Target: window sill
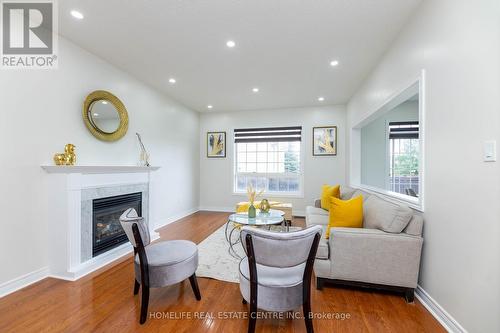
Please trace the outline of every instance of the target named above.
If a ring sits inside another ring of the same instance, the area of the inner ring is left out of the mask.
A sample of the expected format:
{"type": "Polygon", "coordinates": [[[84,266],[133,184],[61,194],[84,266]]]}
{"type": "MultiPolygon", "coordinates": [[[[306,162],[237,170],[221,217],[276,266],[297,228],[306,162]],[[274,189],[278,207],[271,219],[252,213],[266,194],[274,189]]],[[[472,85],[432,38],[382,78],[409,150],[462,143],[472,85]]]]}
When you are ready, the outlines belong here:
{"type": "MultiPolygon", "coordinates": [[[[261,195],[261,197],[265,197],[267,199],[271,199],[290,198],[303,199],[305,194],[301,193],[295,194],[279,193],[275,193],[265,192],[261,195]]],[[[246,198],[247,198],[247,193],[245,192],[234,192],[233,190],[233,196],[242,196],[246,198]]],[[[259,199],[260,198],[255,199],[258,201],[259,199]]]]}
{"type": "Polygon", "coordinates": [[[354,189],[359,189],[367,192],[373,194],[379,195],[389,200],[394,201],[398,203],[402,203],[407,205],[411,208],[415,210],[420,212],[424,212],[424,209],[422,201],[422,194],[419,198],[415,198],[378,188],[365,185],[349,185],[354,189]]]}

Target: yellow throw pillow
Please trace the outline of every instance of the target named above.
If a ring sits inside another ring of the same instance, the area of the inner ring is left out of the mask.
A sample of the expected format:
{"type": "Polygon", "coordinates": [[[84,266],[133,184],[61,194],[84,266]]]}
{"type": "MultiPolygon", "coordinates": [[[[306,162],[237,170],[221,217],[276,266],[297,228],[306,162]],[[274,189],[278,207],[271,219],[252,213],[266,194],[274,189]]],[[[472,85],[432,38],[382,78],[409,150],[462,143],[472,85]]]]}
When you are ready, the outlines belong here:
{"type": "Polygon", "coordinates": [[[330,209],[331,197],[340,198],[340,185],[331,186],[327,185],[323,185],[322,187],[321,202],[321,208],[326,210],[329,211],[330,209]]]}
{"type": "Polygon", "coordinates": [[[326,234],[326,238],[329,238],[330,228],[335,227],[342,227],[361,228],[363,219],[363,197],[360,195],[356,197],[349,200],[341,200],[332,196],[331,200],[331,204],[329,214],[329,224],[327,228],[326,234]]]}

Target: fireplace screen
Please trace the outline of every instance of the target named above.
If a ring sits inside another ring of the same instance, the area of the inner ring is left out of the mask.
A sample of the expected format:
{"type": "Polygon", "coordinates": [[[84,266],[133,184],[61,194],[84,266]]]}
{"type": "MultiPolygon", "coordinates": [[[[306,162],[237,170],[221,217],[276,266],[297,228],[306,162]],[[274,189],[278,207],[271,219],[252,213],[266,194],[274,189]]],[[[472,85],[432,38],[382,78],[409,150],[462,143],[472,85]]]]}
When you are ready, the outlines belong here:
{"type": "Polygon", "coordinates": [[[141,217],[142,213],[142,192],[97,199],[93,200],[93,257],[103,253],[128,241],[127,237],[120,224],[119,219],[122,213],[129,208],[134,208],[141,217]]]}

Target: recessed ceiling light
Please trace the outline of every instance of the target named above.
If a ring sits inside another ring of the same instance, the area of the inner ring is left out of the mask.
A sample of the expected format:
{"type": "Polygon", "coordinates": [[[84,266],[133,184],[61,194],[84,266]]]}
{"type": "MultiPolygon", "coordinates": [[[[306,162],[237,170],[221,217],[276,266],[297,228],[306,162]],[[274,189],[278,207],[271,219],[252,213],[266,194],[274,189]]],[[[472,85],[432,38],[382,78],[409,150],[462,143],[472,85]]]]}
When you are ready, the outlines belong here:
{"type": "Polygon", "coordinates": [[[259,88],[256,87],[251,90],[255,93],[259,92],[259,88]]]}
{"type": "Polygon", "coordinates": [[[334,67],[338,65],[339,63],[339,61],[337,60],[333,60],[330,62],[330,66],[334,67]]]}
{"type": "Polygon", "coordinates": [[[322,102],[323,101],[326,99],[323,97],[318,97],[318,101],[322,102]]]}
{"type": "Polygon", "coordinates": [[[74,10],[73,10],[70,12],[73,17],[80,20],[84,18],[84,16],[81,12],[74,10]]]}
{"type": "Polygon", "coordinates": [[[231,48],[235,47],[236,44],[235,43],[233,40],[230,40],[226,42],[227,47],[231,48]]]}
{"type": "Polygon", "coordinates": [[[214,107],[211,105],[207,105],[208,110],[209,109],[212,109],[214,107]]]}
{"type": "Polygon", "coordinates": [[[170,78],[169,81],[169,83],[174,84],[176,83],[176,79],[172,78],[170,78]]]}

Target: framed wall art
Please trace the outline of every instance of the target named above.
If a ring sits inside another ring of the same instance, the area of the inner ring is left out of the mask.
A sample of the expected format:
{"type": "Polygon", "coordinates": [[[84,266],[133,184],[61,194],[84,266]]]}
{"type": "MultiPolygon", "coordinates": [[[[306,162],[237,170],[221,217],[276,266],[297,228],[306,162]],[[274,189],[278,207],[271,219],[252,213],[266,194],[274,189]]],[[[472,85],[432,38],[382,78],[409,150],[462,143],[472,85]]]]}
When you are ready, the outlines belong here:
{"type": "Polygon", "coordinates": [[[321,127],[313,127],[313,156],[337,156],[337,126],[323,126],[321,127]]]}
{"type": "Polygon", "coordinates": [[[226,158],[226,132],[207,132],[207,158],[226,158]]]}

